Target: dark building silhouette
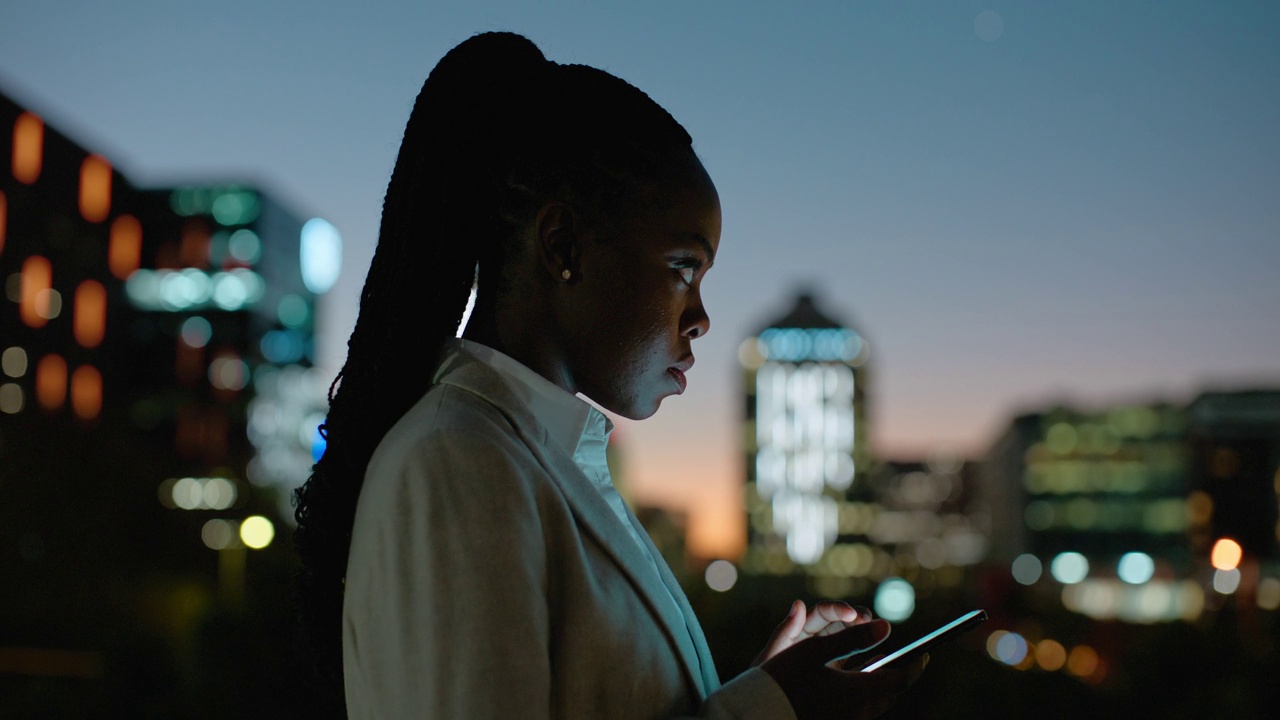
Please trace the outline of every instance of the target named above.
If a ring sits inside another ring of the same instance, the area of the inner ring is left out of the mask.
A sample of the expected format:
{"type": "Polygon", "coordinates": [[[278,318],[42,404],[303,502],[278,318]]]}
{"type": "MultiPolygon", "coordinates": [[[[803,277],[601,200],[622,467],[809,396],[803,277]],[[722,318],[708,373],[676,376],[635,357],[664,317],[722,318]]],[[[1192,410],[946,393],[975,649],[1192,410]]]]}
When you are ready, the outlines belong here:
{"type": "MultiPolygon", "coordinates": [[[[56,696],[69,716],[154,705],[177,709],[201,692],[191,684],[198,665],[210,656],[200,639],[222,613],[244,613],[246,596],[287,583],[293,560],[289,542],[271,542],[273,533],[287,530],[287,488],[305,480],[324,400],[312,364],[315,299],[336,277],[337,234],[325,221],[302,222],[266,194],[241,182],[139,190],[106,159],[79,146],[18,103],[0,94],[0,273],[6,292],[0,311],[0,588],[0,715],[21,715],[56,696]]],[[[229,657],[223,668],[198,668],[208,682],[236,671],[229,657]]]]}

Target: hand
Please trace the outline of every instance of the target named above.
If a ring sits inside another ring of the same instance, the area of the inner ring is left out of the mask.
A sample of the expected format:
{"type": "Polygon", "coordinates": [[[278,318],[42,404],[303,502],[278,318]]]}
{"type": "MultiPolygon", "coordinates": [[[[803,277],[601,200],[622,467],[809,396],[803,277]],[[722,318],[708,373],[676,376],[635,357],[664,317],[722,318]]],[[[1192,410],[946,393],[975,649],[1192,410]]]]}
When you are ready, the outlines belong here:
{"type": "Polygon", "coordinates": [[[816,604],[810,612],[802,601],[796,600],[793,604],[789,615],[775,630],[765,647],[750,664],[754,667],[759,665],[798,642],[811,637],[831,635],[853,625],[868,622],[872,619],[872,614],[868,609],[861,607],[853,607],[843,602],[827,602],[816,604]]]}
{"type": "MultiPolygon", "coordinates": [[[[832,718],[869,720],[885,712],[894,702],[920,675],[928,661],[927,654],[904,666],[887,667],[868,673],[837,668],[833,660],[872,649],[889,636],[890,624],[882,619],[853,624],[843,630],[798,641],[764,661],[761,666],[779,685],[791,704],[799,720],[822,720],[832,718]]],[[[795,621],[790,616],[783,626],[795,621]]]]}

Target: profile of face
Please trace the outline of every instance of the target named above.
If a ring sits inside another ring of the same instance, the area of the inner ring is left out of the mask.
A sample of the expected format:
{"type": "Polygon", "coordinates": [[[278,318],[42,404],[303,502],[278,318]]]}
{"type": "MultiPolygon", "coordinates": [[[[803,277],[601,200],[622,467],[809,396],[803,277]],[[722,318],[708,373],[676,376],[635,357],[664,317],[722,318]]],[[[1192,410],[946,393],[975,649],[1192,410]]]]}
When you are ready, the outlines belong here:
{"type": "Polygon", "coordinates": [[[690,343],[708,332],[710,321],[701,296],[702,282],[720,246],[721,212],[717,190],[699,161],[691,156],[687,163],[670,171],[667,179],[649,192],[640,208],[604,237],[590,237],[580,244],[575,279],[568,287],[561,304],[563,340],[574,389],[614,413],[634,420],[653,416],[664,398],[685,391],[685,374],[695,361],[690,343]]]}

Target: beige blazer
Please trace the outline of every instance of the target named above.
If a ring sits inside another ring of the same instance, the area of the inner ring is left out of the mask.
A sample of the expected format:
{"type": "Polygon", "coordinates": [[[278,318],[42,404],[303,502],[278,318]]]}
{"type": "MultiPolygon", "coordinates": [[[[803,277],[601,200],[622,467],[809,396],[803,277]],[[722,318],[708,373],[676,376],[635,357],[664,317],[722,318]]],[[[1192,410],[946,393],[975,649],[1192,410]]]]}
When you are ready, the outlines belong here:
{"type": "Polygon", "coordinates": [[[342,630],[347,707],[352,720],[371,718],[530,718],[795,718],[789,703],[771,677],[754,668],[721,687],[701,629],[688,601],[642,528],[639,533],[656,562],[658,573],[595,487],[489,366],[463,355],[437,372],[436,384],[389,432],[372,457],[358,504],[347,571],[342,630]]]}

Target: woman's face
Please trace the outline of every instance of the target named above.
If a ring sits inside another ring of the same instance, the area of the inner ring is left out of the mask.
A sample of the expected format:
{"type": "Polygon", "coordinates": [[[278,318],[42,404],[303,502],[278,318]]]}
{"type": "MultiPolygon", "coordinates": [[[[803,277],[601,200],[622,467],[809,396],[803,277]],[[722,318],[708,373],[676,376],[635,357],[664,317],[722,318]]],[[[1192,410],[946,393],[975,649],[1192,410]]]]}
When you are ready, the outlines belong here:
{"type": "Polygon", "coordinates": [[[573,299],[565,311],[572,315],[565,327],[572,328],[566,347],[574,389],[612,412],[631,419],[644,419],[654,414],[663,398],[685,391],[685,374],[693,364],[692,340],[707,333],[710,319],[702,303],[701,285],[720,245],[721,214],[717,190],[699,162],[691,158],[688,165],[672,172],[669,180],[653,192],[643,211],[637,213],[607,238],[584,242],[573,299]]]}

